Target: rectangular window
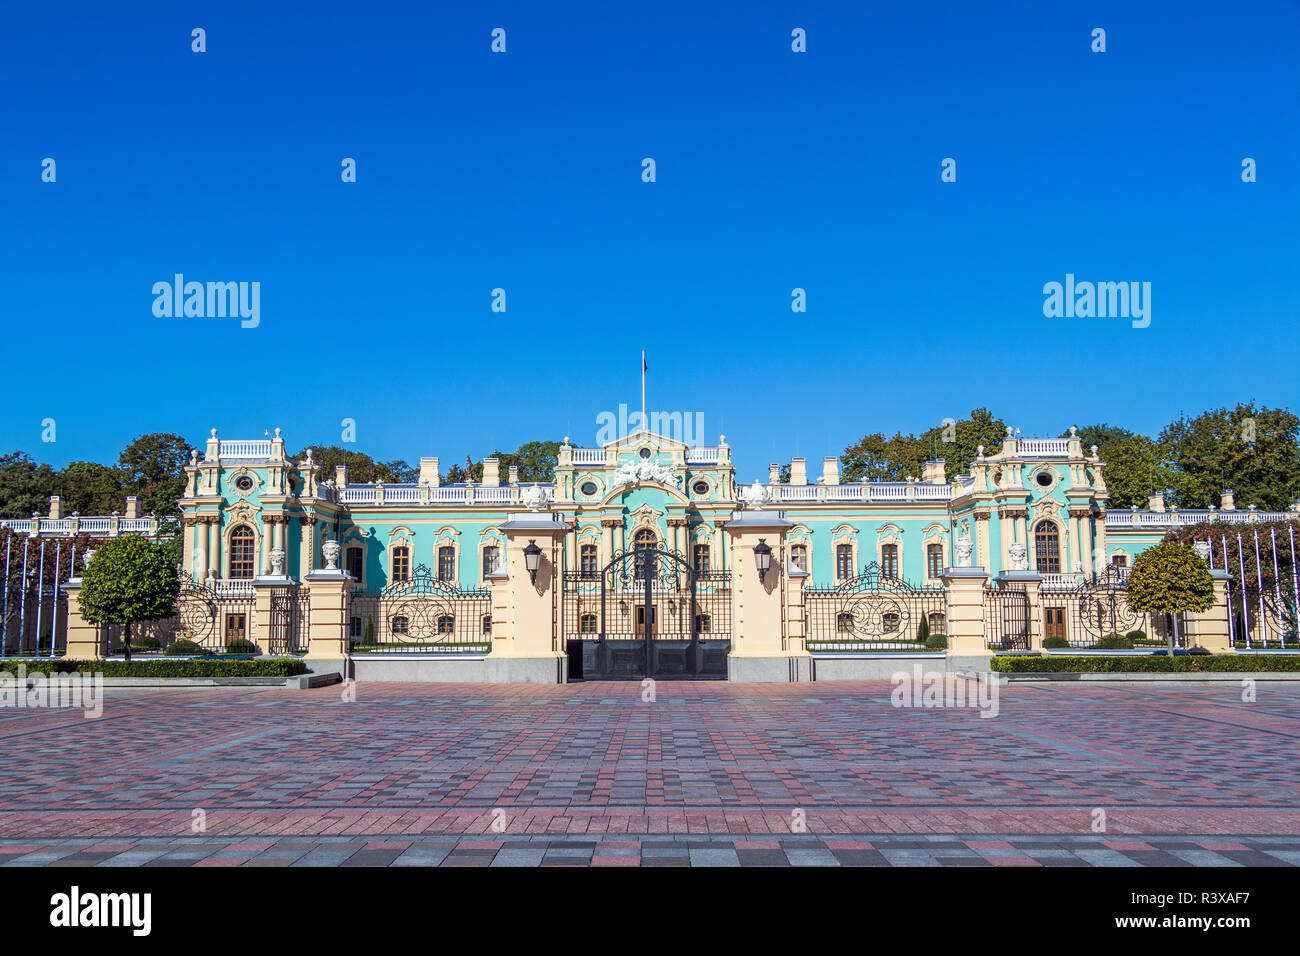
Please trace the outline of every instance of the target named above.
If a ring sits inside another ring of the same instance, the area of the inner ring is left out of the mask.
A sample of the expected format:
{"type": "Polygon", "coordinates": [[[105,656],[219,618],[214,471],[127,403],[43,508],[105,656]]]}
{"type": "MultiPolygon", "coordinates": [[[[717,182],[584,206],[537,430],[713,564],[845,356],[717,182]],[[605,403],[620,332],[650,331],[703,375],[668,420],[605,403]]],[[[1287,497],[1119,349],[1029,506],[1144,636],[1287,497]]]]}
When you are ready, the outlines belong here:
{"type": "Polygon", "coordinates": [[[482,559],[482,574],[485,579],[495,571],[499,557],[499,548],[496,546],[487,546],[483,548],[482,559]]]}
{"type": "Polygon", "coordinates": [[[807,545],[793,545],[791,548],[791,560],[795,567],[804,572],[808,571],[807,564],[807,545]]]}
{"type": "Polygon", "coordinates": [[[944,562],[943,555],[943,546],[940,544],[932,544],[927,546],[927,576],[932,579],[937,579],[942,574],[944,562]]]}
{"type": "Polygon", "coordinates": [[[853,577],[853,550],[851,545],[847,544],[836,545],[836,579],[845,580],[853,577]]]}
{"type": "Polygon", "coordinates": [[[1118,567],[1127,567],[1127,555],[1121,554],[1116,554],[1111,556],[1111,564],[1118,567]]]}
{"type": "Polygon", "coordinates": [[[585,544],[581,546],[580,557],[580,570],[583,575],[594,577],[598,571],[598,567],[597,546],[593,544],[585,544]]]}
{"type": "Polygon", "coordinates": [[[698,574],[708,574],[710,569],[710,546],[706,544],[698,544],[694,546],[693,560],[694,558],[694,571],[698,574]]]}
{"type": "Polygon", "coordinates": [[[346,572],[359,582],[362,580],[363,568],[363,550],[359,547],[349,547],[346,553],[345,568],[346,572]]]}
{"type": "Polygon", "coordinates": [[[410,579],[410,556],[408,547],[398,547],[393,550],[391,562],[391,576],[393,582],[404,582],[410,579]]]}
{"type": "Polygon", "coordinates": [[[454,550],[453,546],[443,546],[438,549],[437,556],[437,580],[449,583],[455,579],[454,550]]]}
{"type": "Polygon", "coordinates": [[[895,544],[884,544],[881,550],[881,575],[896,578],[899,576],[898,571],[898,546],[895,544]]]}

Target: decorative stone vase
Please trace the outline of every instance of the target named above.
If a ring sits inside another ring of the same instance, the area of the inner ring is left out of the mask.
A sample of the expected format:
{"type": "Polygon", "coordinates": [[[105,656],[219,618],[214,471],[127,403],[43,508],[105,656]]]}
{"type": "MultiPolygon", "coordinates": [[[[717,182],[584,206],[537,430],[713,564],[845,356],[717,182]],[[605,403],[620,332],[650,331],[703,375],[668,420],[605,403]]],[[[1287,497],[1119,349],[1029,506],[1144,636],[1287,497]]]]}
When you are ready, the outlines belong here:
{"type": "Polygon", "coordinates": [[[1194,541],[1192,546],[1197,555],[1204,561],[1209,562],[1211,547],[1210,542],[1205,540],[1194,541]]]}
{"type": "Polygon", "coordinates": [[[325,570],[330,571],[338,570],[337,564],[341,550],[339,543],[335,540],[330,539],[324,542],[321,549],[326,565],[325,570]]]}
{"type": "Polygon", "coordinates": [[[276,548],[269,551],[269,558],[271,566],[271,572],[272,576],[282,576],[284,573],[284,565],[286,556],[286,552],[282,549],[276,548]]]}
{"type": "Polygon", "coordinates": [[[522,489],[520,493],[520,502],[532,512],[538,512],[546,500],[546,495],[544,490],[540,486],[532,485],[522,489]]]}
{"type": "Polygon", "coordinates": [[[973,545],[970,539],[964,537],[958,539],[955,546],[957,557],[957,563],[958,567],[971,567],[971,562],[973,549],[973,545]]]}

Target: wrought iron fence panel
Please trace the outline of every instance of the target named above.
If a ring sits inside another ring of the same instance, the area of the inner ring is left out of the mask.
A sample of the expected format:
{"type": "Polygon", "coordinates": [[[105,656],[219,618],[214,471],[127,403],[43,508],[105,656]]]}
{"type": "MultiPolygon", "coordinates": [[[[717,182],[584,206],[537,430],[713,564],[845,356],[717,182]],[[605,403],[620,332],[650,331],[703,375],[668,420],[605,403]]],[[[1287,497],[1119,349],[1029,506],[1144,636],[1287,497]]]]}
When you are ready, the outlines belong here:
{"type": "Polygon", "coordinates": [[[466,590],[436,579],[425,564],[416,567],[408,580],[394,582],[377,593],[354,589],[351,595],[349,613],[350,643],[353,653],[405,653],[489,652],[491,645],[491,590],[466,590]]]}
{"type": "Polygon", "coordinates": [[[923,648],[921,625],[923,620],[931,633],[946,633],[946,598],[943,586],[916,586],[899,577],[882,572],[877,563],[871,562],[858,576],[828,587],[812,587],[804,591],[809,649],[859,649],[910,650],[923,648]]]}
{"type": "Polygon", "coordinates": [[[1175,635],[1175,647],[1185,647],[1188,642],[1185,620],[1180,614],[1177,628],[1171,615],[1150,615],[1131,606],[1128,601],[1128,592],[1121,569],[1108,569],[1094,582],[1086,582],[1071,590],[1041,590],[1040,597],[1044,641],[1062,636],[1071,648],[1094,648],[1105,638],[1115,635],[1122,637],[1140,631],[1143,636],[1136,638],[1137,646],[1167,644],[1170,633],[1175,635]]]}
{"type": "Polygon", "coordinates": [[[1291,581],[1265,576],[1260,580],[1252,581],[1248,579],[1244,588],[1239,578],[1233,577],[1228,583],[1229,627],[1231,640],[1235,647],[1246,649],[1300,649],[1300,610],[1297,606],[1297,593],[1291,581]]]}
{"type": "Polygon", "coordinates": [[[1024,586],[994,586],[984,588],[984,628],[987,646],[991,649],[1002,650],[1029,650],[1031,646],[1030,628],[1031,612],[1028,594],[1024,586]]]}
{"type": "Polygon", "coordinates": [[[296,587],[278,587],[272,589],[270,597],[270,609],[271,623],[269,639],[270,643],[269,652],[274,655],[305,653],[308,649],[310,628],[310,603],[308,591],[296,587]]]}

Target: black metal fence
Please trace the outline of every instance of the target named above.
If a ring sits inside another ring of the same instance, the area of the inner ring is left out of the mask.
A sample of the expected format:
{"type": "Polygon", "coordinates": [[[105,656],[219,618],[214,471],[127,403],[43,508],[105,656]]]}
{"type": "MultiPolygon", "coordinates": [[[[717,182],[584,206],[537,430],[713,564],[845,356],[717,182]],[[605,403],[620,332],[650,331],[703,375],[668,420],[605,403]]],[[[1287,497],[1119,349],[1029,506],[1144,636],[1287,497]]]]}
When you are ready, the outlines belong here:
{"type": "Polygon", "coordinates": [[[1177,648],[1189,645],[1185,618],[1180,615],[1177,628],[1172,615],[1149,615],[1130,606],[1122,570],[1108,568],[1093,582],[1087,582],[1067,590],[1041,589],[1040,596],[1043,645],[1050,647],[1049,640],[1063,638],[1071,648],[1091,648],[1114,636],[1132,638],[1135,647],[1167,645],[1171,633],[1177,648]]]}
{"type": "Polygon", "coordinates": [[[418,565],[408,580],[395,582],[380,591],[370,593],[356,588],[350,596],[348,621],[350,646],[353,654],[384,653],[487,653],[491,647],[491,592],[487,590],[462,590],[447,582],[436,580],[426,565],[418,565]]]}
{"type": "Polygon", "coordinates": [[[295,587],[278,587],[271,590],[270,603],[269,653],[276,655],[304,653],[309,649],[310,637],[310,605],[309,594],[306,589],[295,587]]]}
{"type": "Polygon", "coordinates": [[[47,540],[5,533],[3,549],[0,553],[0,655],[33,655],[48,657],[65,653],[68,603],[66,585],[82,558],[77,545],[85,546],[87,539],[47,540]]]}
{"type": "Polygon", "coordinates": [[[805,592],[805,609],[809,650],[903,650],[923,648],[926,629],[931,634],[946,634],[946,590],[941,586],[914,586],[902,579],[885,573],[873,562],[858,576],[830,587],[810,587],[805,592]]]}
{"type": "Polygon", "coordinates": [[[1031,607],[1027,591],[1023,586],[1002,585],[995,587],[986,586],[984,590],[984,628],[987,646],[991,649],[1006,651],[1011,650],[1029,650],[1031,646],[1031,607]]]}

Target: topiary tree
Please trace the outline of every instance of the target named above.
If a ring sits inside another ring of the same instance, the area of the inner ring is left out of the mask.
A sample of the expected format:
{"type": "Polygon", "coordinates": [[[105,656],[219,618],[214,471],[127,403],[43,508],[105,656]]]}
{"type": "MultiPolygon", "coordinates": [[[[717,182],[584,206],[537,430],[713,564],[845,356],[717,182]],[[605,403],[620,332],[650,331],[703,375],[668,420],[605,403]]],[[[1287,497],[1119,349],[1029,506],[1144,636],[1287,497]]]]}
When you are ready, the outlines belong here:
{"type": "Polygon", "coordinates": [[[1180,613],[1206,611],[1214,602],[1213,582],[1206,563],[1187,545],[1167,541],[1145,551],[1137,557],[1127,579],[1127,595],[1130,608],[1148,613],[1169,614],[1175,623],[1168,642],[1169,655],[1173,656],[1180,613]]]}
{"type": "Polygon", "coordinates": [[[83,572],[80,604],[82,615],[87,622],[103,625],[122,625],[124,656],[129,662],[131,650],[131,626],[136,622],[159,620],[172,616],[179,587],[175,564],[166,550],[138,535],[128,535],[105,541],[96,552],[93,559],[83,572]]]}
{"type": "Polygon", "coordinates": [[[375,639],[375,632],[373,616],[368,614],[366,620],[364,627],[362,639],[363,646],[367,646],[373,644],[375,639]]]}
{"type": "Polygon", "coordinates": [[[930,634],[927,617],[922,616],[916,631],[916,642],[924,646],[926,644],[930,634]]]}

